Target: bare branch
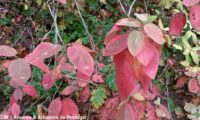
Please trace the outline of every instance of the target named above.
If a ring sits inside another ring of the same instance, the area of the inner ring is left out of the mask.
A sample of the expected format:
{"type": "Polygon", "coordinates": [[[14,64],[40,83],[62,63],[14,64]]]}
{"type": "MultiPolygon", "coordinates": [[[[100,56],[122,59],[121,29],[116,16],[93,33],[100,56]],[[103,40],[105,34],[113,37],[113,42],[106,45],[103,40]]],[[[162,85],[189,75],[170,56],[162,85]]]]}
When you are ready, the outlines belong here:
{"type": "Polygon", "coordinates": [[[130,17],[131,12],[134,5],[136,1],[137,0],[133,0],[133,3],[132,1],[130,8],[129,6],[128,17],[130,17]]]}
{"type": "Polygon", "coordinates": [[[92,47],[92,50],[95,50],[95,46],[93,37],[92,36],[89,31],[84,19],[83,18],[81,13],[80,10],[79,6],[76,0],[74,0],[76,6],[80,17],[82,21],[84,27],[88,35],[91,47],[92,47]]]}

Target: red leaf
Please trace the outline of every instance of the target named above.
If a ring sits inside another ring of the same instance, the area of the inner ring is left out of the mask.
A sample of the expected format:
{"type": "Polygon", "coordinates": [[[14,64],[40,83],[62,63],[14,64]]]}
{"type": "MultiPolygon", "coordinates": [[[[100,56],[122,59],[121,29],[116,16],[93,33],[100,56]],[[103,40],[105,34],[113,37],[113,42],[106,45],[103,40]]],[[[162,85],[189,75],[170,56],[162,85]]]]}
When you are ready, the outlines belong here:
{"type": "Polygon", "coordinates": [[[128,50],[127,48],[126,50],[125,50],[119,54],[114,56],[114,60],[116,73],[116,84],[119,94],[120,98],[123,100],[127,99],[127,98],[130,94],[131,92],[134,88],[136,84],[137,80],[134,70],[132,67],[132,66],[134,59],[133,57],[128,50]]]}
{"type": "Polygon", "coordinates": [[[84,87],[80,94],[80,99],[82,103],[85,103],[89,100],[90,96],[90,90],[88,86],[84,87]]]}
{"type": "Polygon", "coordinates": [[[69,95],[73,93],[73,92],[77,90],[77,87],[73,86],[67,86],[61,93],[61,95],[69,95]]]}
{"type": "Polygon", "coordinates": [[[197,80],[193,78],[194,79],[189,80],[188,87],[188,88],[190,92],[198,94],[200,91],[200,86],[198,84],[197,80]]]}
{"type": "Polygon", "coordinates": [[[14,48],[8,46],[2,45],[0,45],[0,58],[2,56],[9,57],[16,56],[17,52],[14,48]]]}
{"type": "Polygon", "coordinates": [[[35,49],[34,49],[32,53],[30,53],[27,57],[34,59],[36,58],[39,59],[43,60],[47,58],[51,57],[56,54],[61,50],[62,46],[58,45],[55,45],[51,43],[45,42],[40,43],[35,49]]]}
{"type": "Polygon", "coordinates": [[[117,114],[117,120],[136,120],[136,119],[138,116],[138,114],[136,114],[132,107],[129,103],[127,103],[122,107],[120,108],[117,114]]]}
{"type": "Polygon", "coordinates": [[[155,110],[154,106],[153,106],[149,103],[147,103],[147,113],[146,117],[147,115],[147,120],[161,120],[156,116],[155,112],[155,110]]]}
{"type": "MultiPolygon", "coordinates": [[[[141,83],[142,89],[142,95],[147,98],[152,97],[148,95],[150,95],[149,89],[151,84],[151,79],[147,76],[141,71],[140,72],[142,73],[138,78],[141,83]]],[[[137,70],[136,68],[135,70],[137,70]]]]}
{"type": "Polygon", "coordinates": [[[200,0],[183,0],[183,4],[188,7],[192,6],[198,3],[199,1],[200,3],[200,0]]]}
{"type": "Polygon", "coordinates": [[[153,59],[152,58],[148,66],[144,66],[143,68],[144,72],[149,78],[154,79],[156,75],[158,69],[159,63],[159,59],[160,55],[157,49],[154,48],[154,50],[152,48],[152,51],[154,51],[153,59]]]}
{"type": "MultiPolygon", "coordinates": [[[[60,99],[61,98],[57,98],[53,100],[50,104],[48,108],[48,116],[58,116],[62,108],[62,103],[60,99]]],[[[64,107],[64,106],[63,105],[63,107],[64,107]]]]}
{"type": "Polygon", "coordinates": [[[9,72],[9,76],[15,79],[20,80],[26,82],[31,76],[31,69],[29,64],[23,59],[20,58],[15,60],[9,65],[8,72],[9,72]]]}
{"type": "Polygon", "coordinates": [[[180,77],[177,81],[175,88],[180,88],[186,83],[187,79],[187,77],[180,77]]]}
{"type": "Polygon", "coordinates": [[[77,67],[77,69],[81,71],[84,74],[88,76],[91,76],[92,72],[93,74],[94,68],[94,61],[92,57],[88,52],[89,51],[87,51],[81,47],[77,46],[79,45],[74,44],[73,45],[67,48],[67,54],[69,58],[73,65],[77,67]]]}
{"type": "Polygon", "coordinates": [[[137,59],[142,65],[147,66],[148,66],[152,59],[153,59],[155,47],[148,41],[146,40],[141,50],[137,55],[136,57],[137,59]]]}
{"type": "Polygon", "coordinates": [[[22,100],[23,94],[21,90],[20,89],[16,89],[13,94],[13,95],[16,101],[17,100],[22,100]]]}
{"type": "Polygon", "coordinates": [[[144,26],[144,30],[151,39],[158,44],[162,45],[160,44],[162,44],[163,34],[160,28],[155,25],[156,24],[150,23],[149,24],[145,24],[144,26]]]}
{"type": "Polygon", "coordinates": [[[48,67],[45,65],[44,60],[45,59],[51,57],[56,54],[60,51],[62,47],[59,45],[55,45],[47,42],[43,42],[41,43],[34,49],[32,53],[28,54],[25,58],[26,61],[31,64],[38,67],[39,68],[43,71],[46,72],[48,71],[48,67]]]}
{"type": "Polygon", "coordinates": [[[22,90],[22,91],[31,96],[35,98],[38,98],[38,95],[36,89],[31,85],[25,85],[22,90]]]}
{"type": "Polygon", "coordinates": [[[113,97],[115,98],[111,98],[107,100],[106,99],[105,105],[106,106],[102,108],[101,111],[99,119],[102,120],[114,120],[116,118],[117,112],[117,107],[119,106],[120,102],[118,97],[113,97]]]}
{"type": "Polygon", "coordinates": [[[189,18],[190,16],[190,21],[192,26],[195,30],[200,31],[200,11],[199,13],[200,9],[200,6],[196,5],[191,7],[190,6],[189,18]]]}
{"type": "Polygon", "coordinates": [[[14,115],[18,116],[19,115],[21,111],[19,105],[16,103],[12,104],[12,105],[10,109],[11,113],[14,115]]]}
{"type": "Polygon", "coordinates": [[[42,82],[43,87],[47,90],[53,87],[56,80],[56,79],[55,75],[53,71],[50,71],[48,72],[43,75],[42,82]]]}
{"type": "Polygon", "coordinates": [[[13,78],[13,80],[12,78],[9,82],[10,86],[14,87],[15,88],[22,87],[27,83],[25,82],[24,81],[13,78]]]}
{"type": "Polygon", "coordinates": [[[93,82],[100,83],[104,83],[104,81],[101,74],[95,73],[92,77],[93,82]]]}
{"type": "Polygon", "coordinates": [[[170,22],[169,34],[171,35],[178,36],[181,34],[184,27],[186,23],[186,17],[184,13],[180,12],[178,13],[176,13],[173,17],[170,22]]]}
{"type": "Polygon", "coordinates": [[[77,81],[78,86],[83,87],[87,86],[89,84],[90,80],[90,76],[88,76],[79,71],[78,71],[76,75],[77,81]]]}
{"type": "Polygon", "coordinates": [[[18,102],[15,98],[13,94],[10,98],[9,105],[10,109],[11,108],[13,104],[18,102]]]}
{"type": "Polygon", "coordinates": [[[109,42],[104,50],[104,51],[103,55],[106,56],[110,56],[118,54],[123,51],[123,50],[127,48],[127,46],[128,34],[122,34],[120,35],[119,35],[115,37],[112,38],[110,42],[109,42]]]}
{"type": "Polygon", "coordinates": [[[78,116],[79,112],[79,110],[76,104],[73,100],[69,98],[66,98],[62,100],[62,108],[60,114],[62,116],[72,115],[73,116],[78,116]]]}

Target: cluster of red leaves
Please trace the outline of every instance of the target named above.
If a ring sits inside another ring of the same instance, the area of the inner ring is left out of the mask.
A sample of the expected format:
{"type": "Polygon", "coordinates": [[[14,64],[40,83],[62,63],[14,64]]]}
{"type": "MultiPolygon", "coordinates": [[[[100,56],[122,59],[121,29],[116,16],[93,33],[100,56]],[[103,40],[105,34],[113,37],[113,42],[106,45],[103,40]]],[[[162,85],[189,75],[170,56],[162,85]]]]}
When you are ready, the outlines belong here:
{"type": "MultiPolygon", "coordinates": [[[[183,0],[183,4],[187,7],[189,8],[189,14],[190,22],[194,30],[199,31],[200,31],[200,6],[199,4],[200,0],[183,0]]],[[[169,35],[174,36],[180,36],[186,23],[186,14],[182,12],[178,12],[180,13],[176,13],[172,18],[170,22],[169,35]]],[[[200,93],[200,84],[199,84],[197,79],[195,77],[197,76],[191,75],[187,75],[192,77],[188,84],[188,88],[190,92],[198,94],[200,93]]],[[[182,77],[178,79],[176,86],[176,88],[182,87],[187,81],[187,79],[186,77],[182,77]]]]}
{"type": "Polygon", "coordinates": [[[107,35],[105,41],[106,47],[104,51],[104,56],[114,56],[114,60],[116,75],[116,83],[122,105],[118,106],[119,102],[118,98],[114,98],[106,102],[105,108],[102,112],[101,116],[105,119],[109,119],[111,113],[118,118],[116,119],[128,119],[135,120],[140,119],[145,117],[149,120],[154,120],[161,119],[158,117],[165,117],[169,119],[170,116],[165,107],[161,104],[157,105],[153,105],[147,100],[153,100],[155,97],[160,95],[159,90],[151,82],[155,77],[158,69],[161,49],[161,46],[163,42],[163,33],[156,25],[152,23],[144,24],[137,20],[132,18],[123,18],[116,22],[115,24],[107,35]],[[126,27],[130,27],[139,29],[143,28],[145,30],[129,30],[125,33],[121,33],[126,27]],[[163,112],[164,116],[161,116],[155,113],[157,109],[163,112]],[[135,99],[128,100],[132,95],[135,99]],[[146,100],[146,102],[143,101],[143,96],[146,100]],[[136,94],[139,96],[134,96],[136,94]],[[145,111],[147,113],[145,116],[145,111]],[[115,109],[118,108],[118,111],[115,109]]]}
{"type": "MultiPolygon", "coordinates": [[[[61,54],[55,59],[59,64],[52,70],[48,68],[44,62],[44,60],[53,56],[62,50],[62,46],[53,44],[46,42],[42,42],[30,53],[24,58],[18,58],[14,60],[8,60],[3,63],[3,67],[8,68],[8,73],[11,78],[10,85],[15,88],[15,90],[10,100],[9,106],[8,110],[1,114],[12,115],[19,115],[21,111],[18,103],[23,97],[23,92],[30,96],[34,98],[39,98],[37,91],[33,85],[27,83],[31,76],[31,65],[35,66],[41,69],[44,73],[42,80],[43,87],[47,90],[54,86],[56,80],[60,80],[63,76],[68,84],[68,86],[59,94],[67,96],[71,94],[75,91],[80,87],[84,87],[83,88],[80,94],[80,99],[83,104],[88,101],[90,97],[90,90],[88,84],[89,82],[103,83],[104,81],[101,74],[98,73],[95,68],[94,61],[92,55],[93,51],[87,48],[80,44],[76,43],[70,45],[66,50],[67,56],[73,65],[70,64],[66,59],[65,55],[61,54]],[[62,71],[74,72],[76,73],[77,81],[73,82],[70,80],[70,76],[65,75],[62,71]]],[[[62,100],[60,98],[56,98],[56,99],[52,101],[49,107],[48,111],[48,115],[53,115],[57,116],[64,115],[79,115],[79,110],[77,106],[73,100],[69,98],[66,98],[62,100]]],[[[15,49],[7,46],[1,45],[0,48],[0,56],[5,57],[11,57],[16,56],[17,52],[15,49]]]]}

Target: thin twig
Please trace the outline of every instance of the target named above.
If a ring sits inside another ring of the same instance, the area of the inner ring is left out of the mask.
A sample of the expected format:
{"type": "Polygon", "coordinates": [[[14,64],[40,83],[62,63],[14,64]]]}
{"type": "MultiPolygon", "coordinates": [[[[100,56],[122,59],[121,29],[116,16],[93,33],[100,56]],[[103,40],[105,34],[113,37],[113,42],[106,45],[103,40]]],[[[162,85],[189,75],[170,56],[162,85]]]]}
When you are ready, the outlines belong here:
{"type": "Polygon", "coordinates": [[[80,17],[82,21],[84,27],[88,35],[91,47],[92,47],[92,50],[95,50],[95,46],[93,37],[92,36],[89,31],[84,19],[83,18],[81,13],[80,10],[79,6],[76,0],[74,0],[76,6],[80,17]]]}
{"type": "Polygon", "coordinates": [[[92,82],[81,78],[75,77],[73,77],[69,75],[63,75],[66,77],[74,79],[83,81],[89,83],[93,85],[98,85],[92,82]]]}
{"type": "Polygon", "coordinates": [[[133,0],[133,3],[132,1],[130,8],[129,6],[128,17],[130,17],[131,12],[134,5],[136,1],[137,0],[133,0]]]}
{"type": "Polygon", "coordinates": [[[118,0],[119,3],[124,13],[128,16],[128,14],[125,9],[123,5],[122,4],[121,0],[118,0]]]}
{"type": "Polygon", "coordinates": [[[53,11],[51,8],[49,4],[49,1],[51,0],[48,0],[47,3],[49,11],[53,19],[54,23],[53,22],[55,29],[55,33],[56,43],[57,41],[57,37],[58,37],[61,43],[64,44],[62,39],[60,35],[57,23],[57,13],[55,9],[53,11]]]}
{"type": "Polygon", "coordinates": [[[144,5],[146,13],[147,12],[148,12],[146,0],[143,0],[144,5]]]}
{"type": "Polygon", "coordinates": [[[20,35],[14,43],[13,46],[15,46],[22,36],[27,29],[27,27],[25,27],[23,31],[22,31],[20,35]]]}

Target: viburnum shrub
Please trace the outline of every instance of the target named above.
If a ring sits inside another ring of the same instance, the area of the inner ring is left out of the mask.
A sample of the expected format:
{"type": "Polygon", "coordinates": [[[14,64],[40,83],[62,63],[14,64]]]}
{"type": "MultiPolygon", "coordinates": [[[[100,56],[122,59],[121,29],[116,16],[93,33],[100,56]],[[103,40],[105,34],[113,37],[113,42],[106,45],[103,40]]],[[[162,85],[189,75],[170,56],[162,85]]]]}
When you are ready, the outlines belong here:
{"type": "Polygon", "coordinates": [[[137,14],[136,16],[142,21],[139,21],[133,18],[125,18],[118,20],[107,35],[105,41],[106,47],[104,51],[104,56],[113,56],[115,66],[116,76],[116,83],[119,95],[119,99],[115,98],[106,102],[106,107],[101,114],[103,119],[111,119],[111,117],[116,116],[116,119],[125,120],[137,120],[142,119],[155,120],[164,117],[169,119],[170,115],[165,107],[160,102],[156,103],[150,102],[156,98],[156,96],[160,96],[159,90],[152,82],[156,75],[158,69],[161,51],[161,46],[163,42],[163,34],[161,30],[155,24],[151,23],[146,23],[144,18],[145,14],[137,14]],[[120,106],[117,105],[120,103],[120,106]],[[111,108],[108,106],[112,106],[111,108]]]}

